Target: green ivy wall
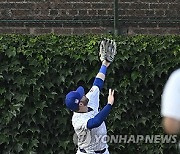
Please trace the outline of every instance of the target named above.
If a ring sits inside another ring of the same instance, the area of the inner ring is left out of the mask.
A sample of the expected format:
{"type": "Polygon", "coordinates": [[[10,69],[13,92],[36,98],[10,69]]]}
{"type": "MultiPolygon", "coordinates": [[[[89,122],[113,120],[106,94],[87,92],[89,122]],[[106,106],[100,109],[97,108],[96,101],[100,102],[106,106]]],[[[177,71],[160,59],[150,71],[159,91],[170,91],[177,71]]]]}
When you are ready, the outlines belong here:
{"type": "MultiPolygon", "coordinates": [[[[65,108],[64,101],[65,94],[70,90],[74,90],[77,86],[83,85],[87,93],[90,88],[94,78],[99,69],[101,64],[98,57],[98,42],[103,38],[100,36],[61,36],[51,35],[35,36],[13,35],[1,35],[0,38],[0,151],[4,154],[14,154],[18,153],[23,154],[68,154],[75,153],[75,147],[72,138],[74,132],[71,123],[71,119],[72,113],[65,108]]],[[[173,70],[180,67],[180,36],[133,36],[129,37],[121,36],[116,37],[118,53],[115,60],[108,70],[106,81],[100,97],[102,107],[106,104],[108,88],[113,88],[116,90],[115,97],[115,104],[106,122],[108,130],[108,134],[147,135],[164,134],[161,125],[160,106],[162,90],[166,81],[173,70]]],[[[132,143],[130,144],[109,144],[109,149],[112,154],[132,154],[130,153],[148,154],[157,153],[155,154],[175,152],[175,144],[148,144],[141,142],[137,144],[132,143]]]]}

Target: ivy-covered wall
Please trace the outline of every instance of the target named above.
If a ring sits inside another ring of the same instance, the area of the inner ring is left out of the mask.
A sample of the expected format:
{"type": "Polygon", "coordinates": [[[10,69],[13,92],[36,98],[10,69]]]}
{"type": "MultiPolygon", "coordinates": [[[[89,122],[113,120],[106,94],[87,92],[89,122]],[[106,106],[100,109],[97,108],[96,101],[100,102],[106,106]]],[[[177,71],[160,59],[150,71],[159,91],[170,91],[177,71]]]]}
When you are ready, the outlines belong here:
{"type": "MultiPolygon", "coordinates": [[[[66,93],[80,85],[85,87],[86,93],[90,88],[94,78],[101,64],[98,57],[98,42],[103,38],[100,36],[93,35],[79,36],[62,36],[50,35],[36,36],[14,35],[1,35],[0,38],[0,149],[3,154],[14,154],[18,153],[23,154],[66,154],[75,153],[75,146],[72,139],[74,132],[71,123],[71,119],[72,113],[67,110],[64,104],[64,98],[66,93]]],[[[107,100],[108,88],[113,88],[116,90],[115,97],[115,104],[106,122],[107,124],[108,134],[147,135],[164,134],[161,125],[160,106],[162,90],[166,81],[173,70],[180,67],[180,36],[136,36],[130,37],[118,36],[116,38],[118,53],[115,60],[108,70],[107,76],[104,88],[101,95],[101,106],[105,105],[107,100]]],[[[169,153],[175,151],[174,144],[153,144],[137,143],[123,144],[109,144],[109,149],[112,154],[130,154],[134,152],[139,153],[169,153]]]]}

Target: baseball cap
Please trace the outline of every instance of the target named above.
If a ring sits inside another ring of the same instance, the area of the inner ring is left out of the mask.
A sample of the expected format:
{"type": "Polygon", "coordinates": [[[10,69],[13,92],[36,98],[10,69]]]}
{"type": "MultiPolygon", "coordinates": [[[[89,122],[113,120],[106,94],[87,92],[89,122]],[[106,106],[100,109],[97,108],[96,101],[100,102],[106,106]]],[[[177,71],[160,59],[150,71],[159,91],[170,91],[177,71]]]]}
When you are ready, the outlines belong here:
{"type": "Polygon", "coordinates": [[[78,110],[80,100],[81,100],[84,95],[84,88],[81,86],[80,86],[75,90],[77,91],[72,91],[67,94],[65,100],[66,107],[71,110],[74,111],[78,110]]]}

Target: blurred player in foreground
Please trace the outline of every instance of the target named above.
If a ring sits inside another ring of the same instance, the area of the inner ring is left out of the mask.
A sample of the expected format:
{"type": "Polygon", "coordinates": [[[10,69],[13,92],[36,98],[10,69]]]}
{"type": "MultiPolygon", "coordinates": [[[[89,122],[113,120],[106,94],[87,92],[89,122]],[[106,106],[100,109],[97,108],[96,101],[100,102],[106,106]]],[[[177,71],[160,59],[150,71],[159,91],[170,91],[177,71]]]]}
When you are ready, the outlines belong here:
{"type": "Polygon", "coordinates": [[[175,71],[174,71],[169,78],[165,86],[162,97],[161,112],[161,113],[163,117],[163,121],[162,121],[165,132],[169,134],[176,134],[180,133],[180,69],[179,69],[175,71]]]}
{"type": "Polygon", "coordinates": [[[107,117],[109,114],[111,109],[114,102],[114,90],[109,89],[109,95],[107,100],[107,104],[100,112],[99,109],[99,99],[100,91],[103,87],[104,82],[107,69],[112,61],[114,60],[114,56],[116,55],[116,43],[112,40],[106,40],[106,39],[101,42],[100,47],[100,58],[102,62],[102,64],[98,74],[96,76],[92,87],[89,92],[85,95],[84,90],[85,89],[81,86],[79,87],[74,91],[69,92],[66,96],[65,101],[67,108],[73,111],[72,124],[77,135],[78,139],[78,146],[77,153],[75,154],[85,154],[83,153],[94,154],[98,153],[101,154],[109,154],[108,147],[107,143],[102,141],[100,138],[105,136],[107,133],[106,126],[104,121],[107,117]],[[97,140],[98,137],[98,142],[97,140]]]}

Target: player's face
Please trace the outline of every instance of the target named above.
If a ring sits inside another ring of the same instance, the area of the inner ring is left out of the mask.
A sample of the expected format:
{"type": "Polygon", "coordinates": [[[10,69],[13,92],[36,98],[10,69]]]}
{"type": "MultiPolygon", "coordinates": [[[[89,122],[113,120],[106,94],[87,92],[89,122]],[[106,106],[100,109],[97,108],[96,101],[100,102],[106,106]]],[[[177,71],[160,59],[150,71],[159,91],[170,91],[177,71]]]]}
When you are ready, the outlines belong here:
{"type": "Polygon", "coordinates": [[[81,102],[82,102],[84,106],[87,106],[89,99],[85,96],[84,95],[80,101],[81,102]]]}

